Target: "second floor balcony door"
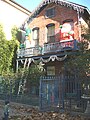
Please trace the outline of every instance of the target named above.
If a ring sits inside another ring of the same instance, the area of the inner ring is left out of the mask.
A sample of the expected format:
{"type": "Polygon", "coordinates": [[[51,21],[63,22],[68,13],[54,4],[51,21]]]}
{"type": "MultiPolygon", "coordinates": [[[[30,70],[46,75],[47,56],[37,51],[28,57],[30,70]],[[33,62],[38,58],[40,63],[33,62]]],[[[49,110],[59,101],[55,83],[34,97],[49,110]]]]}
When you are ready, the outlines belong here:
{"type": "Polygon", "coordinates": [[[48,24],[47,27],[47,41],[48,43],[52,43],[55,42],[55,24],[48,24]]]}
{"type": "Polygon", "coordinates": [[[33,31],[33,40],[35,44],[33,45],[38,46],[39,46],[39,28],[34,28],[33,31]]]}

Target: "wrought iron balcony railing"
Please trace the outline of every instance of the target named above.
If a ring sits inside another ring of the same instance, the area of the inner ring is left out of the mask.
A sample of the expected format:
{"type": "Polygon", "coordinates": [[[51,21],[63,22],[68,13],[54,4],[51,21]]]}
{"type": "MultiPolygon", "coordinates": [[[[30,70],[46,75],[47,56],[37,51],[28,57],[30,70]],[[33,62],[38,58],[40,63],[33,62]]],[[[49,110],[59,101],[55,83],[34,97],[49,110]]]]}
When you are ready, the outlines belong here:
{"type": "Polygon", "coordinates": [[[24,49],[19,49],[17,52],[17,57],[19,58],[20,57],[24,57],[37,56],[37,55],[49,53],[62,51],[67,50],[77,50],[78,49],[77,45],[77,41],[75,40],[69,40],[65,41],[67,40],[61,40],[63,41],[52,43],[45,43],[43,47],[38,46],[40,47],[33,47],[26,49],[22,48],[24,49]]]}
{"type": "Polygon", "coordinates": [[[36,56],[40,54],[42,54],[41,51],[42,48],[40,47],[32,47],[30,48],[25,49],[23,48],[24,49],[19,49],[17,52],[17,58],[21,57],[25,57],[36,56]]]}

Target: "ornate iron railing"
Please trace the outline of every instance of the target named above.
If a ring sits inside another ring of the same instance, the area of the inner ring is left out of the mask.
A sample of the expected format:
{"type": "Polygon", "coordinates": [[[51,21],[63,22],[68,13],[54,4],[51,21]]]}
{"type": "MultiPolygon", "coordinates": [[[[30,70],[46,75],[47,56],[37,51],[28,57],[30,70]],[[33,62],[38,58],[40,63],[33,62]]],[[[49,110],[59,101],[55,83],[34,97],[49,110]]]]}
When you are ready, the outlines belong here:
{"type": "Polygon", "coordinates": [[[46,44],[48,43],[44,44],[43,53],[56,52],[60,51],[67,50],[77,49],[76,40],[66,40],[68,41],[62,40],[63,41],[52,43],[50,43],[46,44]]]}
{"type": "Polygon", "coordinates": [[[17,52],[17,58],[21,57],[25,57],[36,56],[40,54],[41,54],[41,49],[43,48],[39,47],[30,47],[32,48],[24,49],[19,49],[17,52]]]}
{"type": "Polygon", "coordinates": [[[39,47],[33,47],[26,49],[22,48],[24,49],[20,49],[17,51],[17,55],[18,59],[20,57],[25,57],[36,56],[40,54],[50,53],[53,52],[57,52],[67,50],[77,50],[78,49],[77,45],[77,41],[75,40],[69,40],[65,41],[67,40],[61,40],[63,41],[52,43],[44,43],[44,46],[43,47],[37,46],[39,47]]]}
{"type": "Polygon", "coordinates": [[[85,101],[83,101],[81,97],[83,93],[82,88],[82,82],[80,77],[72,76],[64,76],[61,75],[57,76],[49,76],[41,77],[40,82],[40,89],[39,93],[40,99],[40,109],[43,110],[56,110],[75,111],[73,112],[77,111],[82,112],[85,110],[85,101]]]}

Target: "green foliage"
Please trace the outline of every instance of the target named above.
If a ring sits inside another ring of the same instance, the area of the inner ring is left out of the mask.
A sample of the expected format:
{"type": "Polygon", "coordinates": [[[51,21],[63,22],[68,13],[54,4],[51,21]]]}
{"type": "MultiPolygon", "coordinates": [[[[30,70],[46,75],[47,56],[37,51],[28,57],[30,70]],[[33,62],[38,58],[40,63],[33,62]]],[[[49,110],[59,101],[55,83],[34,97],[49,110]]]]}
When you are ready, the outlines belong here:
{"type": "Polygon", "coordinates": [[[79,49],[78,53],[77,51],[75,55],[71,55],[67,61],[65,62],[65,66],[67,70],[70,74],[76,75],[84,77],[88,75],[90,75],[90,48],[88,48],[88,47],[90,43],[90,19],[88,22],[88,28],[85,28],[85,26],[82,26],[82,40],[79,44],[78,42],[79,49]]]}
{"type": "Polygon", "coordinates": [[[0,25],[0,74],[4,74],[8,72],[12,69],[13,69],[12,66],[13,68],[12,63],[12,61],[14,57],[15,51],[17,48],[18,44],[17,40],[15,36],[17,32],[17,30],[15,26],[12,30],[12,40],[9,41],[7,40],[6,39],[3,29],[2,25],[0,25]]]}
{"type": "Polygon", "coordinates": [[[3,41],[7,40],[6,39],[5,34],[3,30],[3,27],[0,23],[0,42],[3,41]]]}
{"type": "Polygon", "coordinates": [[[19,79],[23,80],[26,79],[28,84],[34,85],[38,86],[39,84],[40,76],[44,75],[45,73],[41,68],[41,66],[37,64],[31,64],[31,66],[30,67],[25,69],[26,68],[20,68],[18,72],[17,72],[19,79]]]}
{"type": "Polygon", "coordinates": [[[82,35],[81,35],[83,39],[89,41],[90,43],[90,16],[88,22],[87,20],[88,26],[86,29],[85,25],[82,25],[81,27],[82,35]]]}
{"type": "Polygon", "coordinates": [[[3,75],[2,78],[2,82],[0,84],[2,87],[1,93],[4,93],[10,95],[10,93],[13,89],[14,85],[14,73],[12,72],[8,72],[8,73],[3,75]],[[11,88],[12,88],[12,89],[11,90],[11,88]]]}
{"type": "Polygon", "coordinates": [[[26,89],[29,89],[30,90],[32,86],[34,88],[35,86],[35,89],[39,89],[40,77],[40,76],[44,75],[44,71],[41,70],[41,65],[40,67],[36,64],[34,64],[29,67],[31,68],[19,68],[18,72],[11,72],[11,71],[6,74],[4,74],[3,79],[4,77],[2,85],[4,89],[3,90],[4,93],[7,89],[7,93],[10,94],[10,88],[12,92],[12,94],[16,95],[21,92],[23,93],[21,94],[25,93],[26,89]],[[22,91],[19,91],[19,89],[22,84],[22,91]]]}
{"type": "Polygon", "coordinates": [[[43,71],[40,69],[39,69],[38,65],[34,65],[36,64],[33,65],[32,64],[28,70],[27,79],[28,83],[32,85],[33,87],[33,85],[38,86],[39,85],[40,77],[40,76],[44,75],[44,71],[43,71]]]}
{"type": "Polygon", "coordinates": [[[42,71],[43,69],[42,64],[38,65],[38,63],[35,64],[30,66],[30,68],[26,69],[19,69],[19,71],[14,73],[13,71],[13,67],[15,63],[16,59],[16,50],[18,49],[19,43],[17,39],[17,35],[18,31],[17,27],[14,26],[12,29],[12,40],[8,41],[7,39],[6,41],[5,35],[3,31],[3,28],[0,24],[0,73],[3,77],[2,85],[4,89],[3,91],[4,93],[6,89],[9,95],[10,93],[10,89],[12,89],[12,93],[15,94],[17,94],[19,89],[20,84],[22,84],[24,88],[25,80],[28,82],[25,82],[31,86],[35,86],[39,87],[39,83],[40,77],[44,72],[42,71]]]}
{"type": "Polygon", "coordinates": [[[65,66],[66,70],[70,73],[68,74],[77,75],[83,77],[87,76],[86,75],[86,74],[90,74],[90,50],[82,52],[81,51],[79,52],[74,55],[69,56],[69,59],[65,62],[65,66]]]}
{"type": "Polygon", "coordinates": [[[2,74],[2,71],[6,70],[7,68],[8,70],[8,59],[7,61],[8,57],[8,55],[7,57],[8,53],[8,43],[7,45],[8,42],[6,40],[5,34],[4,34],[2,25],[0,25],[0,74],[2,74]]]}
{"type": "MultiPolygon", "coordinates": [[[[16,83],[20,82],[19,83],[19,85],[18,83],[16,87],[15,88],[15,93],[19,93],[19,90],[18,92],[20,85],[22,85],[22,89],[23,87],[22,92],[23,93],[27,93],[33,90],[30,89],[35,88],[36,92],[37,91],[39,90],[40,76],[44,75],[44,73],[46,72],[42,71],[41,66],[40,66],[37,64],[32,64],[30,67],[25,69],[26,68],[20,68],[18,72],[16,73],[15,73],[17,77],[16,79],[16,83]]],[[[38,95],[38,92],[37,93],[38,95]]]]}

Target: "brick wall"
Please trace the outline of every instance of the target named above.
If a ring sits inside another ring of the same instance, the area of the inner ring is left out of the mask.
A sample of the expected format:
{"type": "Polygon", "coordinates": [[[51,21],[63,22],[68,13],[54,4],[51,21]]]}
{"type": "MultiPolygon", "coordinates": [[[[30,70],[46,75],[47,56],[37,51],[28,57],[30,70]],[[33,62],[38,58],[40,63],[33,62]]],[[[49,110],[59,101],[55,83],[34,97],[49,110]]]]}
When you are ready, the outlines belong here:
{"type": "MultiPolygon", "coordinates": [[[[62,61],[58,61],[56,60],[52,62],[53,61],[51,61],[45,64],[45,68],[47,72],[47,66],[54,66],[55,68],[55,75],[61,75],[59,74],[63,73],[63,68],[64,62],[62,61]]],[[[47,74],[47,73],[46,72],[46,74],[47,74]]]]}
{"type": "Polygon", "coordinates": [[[52,23],[56,24],[55,25],[55,31],[56,37],[55,35],[56,41],[59,41],[60,37],[59,30],[60,30],[59,26],[61,25],[64,20],[69,19],[73,19],[74,23],[74,27],[75,39],[79,39],[78,23],[77,20],[78,22],[78,17],[77,12],[69,7],[68,7],[57,5],[53,3],[54,4],[50,4],[42,10],[38,16],[31,22],[29,26],[30,26],[31,30],[32,29],[36,27],[39,27],[40,32],[39,33],[39,39],[40,45],[43,45],[44,42],[46,42],[46,33],[47,35],[46,30],[46,25],[52,23]],[[49,7],[55,7],[55,12],[56,16],[52,18],[45,18],[45,12],[47,8],[51,8],[49,7]]]}

